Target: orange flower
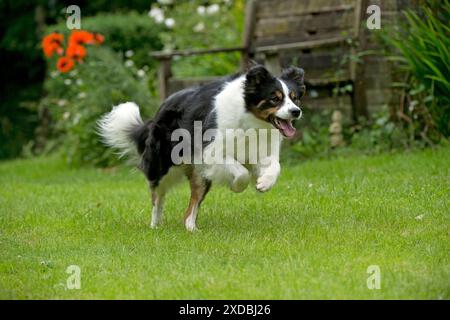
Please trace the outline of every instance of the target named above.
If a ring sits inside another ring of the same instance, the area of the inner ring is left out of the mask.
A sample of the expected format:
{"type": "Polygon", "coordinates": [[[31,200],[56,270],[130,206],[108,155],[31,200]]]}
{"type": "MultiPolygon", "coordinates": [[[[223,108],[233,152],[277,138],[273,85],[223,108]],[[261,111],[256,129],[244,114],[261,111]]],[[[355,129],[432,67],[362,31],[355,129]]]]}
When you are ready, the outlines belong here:
{"type": "Polygon", "coordinates": [[[56,65],[59,71],[63,73],[65,73],[69,71],[74,67],[75,63],[75,62],[73,59],[66,56],[64,56],[59,58],[56,65]]]}
{"type": "Polygon", "coordinates": [[[92,34],[94,35],[94,43],[98,45],[99,44],[103,43],[105,39],[105,38],[102,34],[96,33],[92,34]]]}
{"type": "Polygon", "coordinates": [[[64,50],[63,49],[63,48],[53,43],[54,44],[50,44],[43,46],[43,49],[45,56],[50,57],[48,58],[52,57],[55,52],[59,55],[62,55],[64,50]]]}
{"type": "Polygon", "coordinates": [[[75,30],[74,32],[73,30],[69,38],[69,45],[74,44],[81,45],[86,44],[90,44],[94,43],[94,36],[92,33],[82,30],[75,30]]]}
{"type": "Polygon", "coordinates": [[[68,47],[66,53],[66,55],[70,58],[80,61],[86,56],[86,49],[82,46],[74,43],[70,43],[68,47]]]}
{"type": "Polygon", "coordinates": [[[44,37],[42,41],[42,46],[44,53],[47,57],[52,57],[55,52],[59,55],[62,55],[63,53],[62,43],[65,37],[61,34],[54,32],[44,37]]]}

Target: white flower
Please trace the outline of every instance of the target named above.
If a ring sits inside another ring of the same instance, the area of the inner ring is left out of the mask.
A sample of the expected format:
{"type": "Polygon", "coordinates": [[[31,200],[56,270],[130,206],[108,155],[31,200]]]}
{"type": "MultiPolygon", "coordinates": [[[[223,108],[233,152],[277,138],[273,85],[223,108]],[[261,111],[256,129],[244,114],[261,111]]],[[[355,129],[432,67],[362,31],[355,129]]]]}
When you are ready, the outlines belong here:
{"type": "Polygon", "coordinates": [[[149,12],[148,15],[153,18],[160,15],[163,15],[163,11],[162,9],[157,7],[153,7],[149,12]]]}
{"type": "Polygon", "coordinates": [[[132,57],[134,55],[134,51],[132,50],[128,50],[125,52],[125,56],[128,58],[132,57]]]}
{"type": "Polygon", "coordinates": [[[209,6],[206,9],[207,14],[212,15],[216,14],[220,10],[220,6],[217,4],[213,4],[209,6]]]}
{"type": "Polygon", "coordinates": [[[64,82],[64,84],[68,86],[72,84],[72,80],[70,79],[65,79],[64,82]]]}
{"type": "Polygon", "coordinates": [[[201,32],[204,31],[205,27],[204,23],[202,22],[200,22],[193,27],[193,31],[199,33],[197,32],[201,32]]]}
{"type": "Polygon", "coordinates": [[[57,101],[57,105],[60,107],[64,107],[67,103],[67,100],[63,99],[61,99],[57,101]]]}
{"type": "Polygon", "coordinates": [[[134,64],[135,63],[131,60],[126,60],[125,62],[125,66],[128,67],[132,67],[134,64]]]}
{"type": "Polygon", "coordinates": [[[137,75],[142,78],[143,77],[145,76],[145,71],[143,69],[139,69],[137,72],[137,75]]]}
{"type": "Polygon", "coordinates": [[[64,111],[63,118],[65,120],[67,120],[70,116],[70,112],[66,111],[65,113],[64,111]]]}
{"type": "Polygon", "coordinates": [[[159,24],[161,24],[164,20],[164,16],[162,15],[160,16],[158,16],[153,19],[159,24]]]}
{"type": "Polygon", "coordinates": [[[78,75],[78,71],[76,69],[72,71],[68,74],[72,77],[74,77],[78,75]]]}
{"type": "Polygon", "coordinates": [[[422,220],[424,218],[424,214],[422,214],[416,217],[414,218],[417,220],[422,220]]]}
{"type": "Polygon", "coordinates": [[[157,7],[154,7],[149,11],[148,15],[156,21],[154,22],[161,23],[164,21],[164,14],[163,10],[157,7]]]}
{"type": "Polygon", "coordinates": [[[87,94],[85,92],[81,92],[78,94],[78,98],[81,99],[82,99],[86,98],[87,94]]]}
{"type": "Polygon", "coordinates": [[[171,28],[173,28],[175,24],[175,20],[172,18],[167,18],[165,21],[165,23],[166,27],[171,28]]]}
{"type": "Polygon", "coordinates": [[[310,182],[308,185],[309,188],[312,188],[313,186],[312,182],[311,184],[310,182]]]}
{"type": "Polygon", "coordinates": [[[200,15],[204,15],[206,11],[206,10],[205,6],[201,6],[197,7],[197,13],[200,15]]]}
{"type": "Polygon", "coordinates": [[[57,71],[52,71],[50,74],[51,78],[54,78],[58,76],[59,74],[59,72],[57,71]]]}
{"type": "Polygon", "coordinates": [[[77,85],[79,86],[83,85],[83,80],[81,79],[77,79],[76,82],[77,85]]]}

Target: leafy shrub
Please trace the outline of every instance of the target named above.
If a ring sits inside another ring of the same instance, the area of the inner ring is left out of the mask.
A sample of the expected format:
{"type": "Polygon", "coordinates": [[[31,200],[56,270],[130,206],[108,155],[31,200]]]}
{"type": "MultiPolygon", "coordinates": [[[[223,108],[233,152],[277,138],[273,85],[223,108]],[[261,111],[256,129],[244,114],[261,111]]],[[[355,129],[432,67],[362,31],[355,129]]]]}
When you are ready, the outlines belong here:
{"type": "Polygon", "coordinates": [[[287,147],[284,151],[290,155],[290,157],[306,159],[311,158],[323,158],[328,156],[331,150],[329,140],[329,128],[331,117],[331,110],[325,110],[318,112],[308,109],[308,110],[303,117],[297,124],[300,136],[290,147],[290,152],[287,147]]]}
{"type": "Polygon", "coordinates": [[[355,125],[347,126],[344,132],[345,137],[353,151],[357,151],[370,154],[374,154],[389,151],[403,149],[420,145],[420,141],[413,145],[409,145],[408,132],[405,130],[390,118],[388,107],[386,106],[373,113],[371,121],[367,123],[361,122],[355,125]]]}
{"type": "MultiPolygon", "coordinates": [[[[241,46],[242,42],[245,0],[231,0],[200,1],[192,1],[178,2],[172,6],[153,6],[151,14],[156,22],[167,27],[161,35],[165,50],[204,49],[231,47],[241,46]]],[[[225,75],[238,71],[240,64],[240,53],[232,52],[176,58],[173,64],[173,71],[176,77],[185,77],[225,75]]]]}
{"type": "Polygon", "coordinates": [[[0,159],[9,158],[20,155],[23,145],[31,139],[35,128],[38,123],[38,117],[36,111],[36,102],[42,94],[42,84],[45,74],[45,63],[40,52],[35,49],[38,39],[36,32],[39,26],[36,17],[36,7],[32,1],[16,0],[5,0],[0,2],[1,17],[0,22],[0,62],[1,66],[0,79],[1,84],[0,91],[0,159]]]}
{"type": "Polygon", "coordinates": [[[439,142],[439,135],[450,137],[450,82],[448,78],[450,55],[450,30],[447,25],[450,20],[450,2],[430,0],[425,2],[418,13],[411,11],[405,12],[406,22],[400,29],[385,36],[388,45],[392,46],[395,50],[390,59],[397,63],[397,70],[402,74],[398,76],[405,79],[395,84],[400,90],[401,101],[395,111],[397,118],[405,124],[415,137],[423,139],[429,143],[439,142]]]}
{"type": "MultiPolygon", "coordinates": [[[[82,19],[82,28],[92,32],[97,32],[105,36],[105,41],[104,46],[108,46],[115,51],[123,53],[128,52],[132,52],[132,61],[139,67],[147,66],[154,68],[156,61],[147,54],[151,51],[163,49],[163,44],[158,34],[165,29],[164,25],[157,24],[150,18],[146,15],[139,14],[135,12],[130,12],[123,14],[102,13],[91,17],[86,17],[82,19]]],[[[66,38],[70,31],[66,29],[65,22],[48,27],[47,33],[54,32],[61,32],[65,34],[66,38]]]]}
{"type": "MultiPolygon", "coordinates": [[[[39,136],[28,148],[29,152],[44,153],[60,148],[70,164],[77,166],[87,164],[102,166],[109,166],[117,163],[117,158],[111,151],[102,145],[96,133],[96,122],[102,114],[111,110],[112,106],[128,101],[135,101],[140,106],[144,118],[152,115],[160,102],[150,93],[155,92],[155,61],[148,56],[147,52],[162,49],[162,43],[157,34],[165,27],[156,24],[149,16],[132,12],[124,14],[100,14],[94,17],[82,18],[82,29],[102,34],[106,39],[101,47],[91,46],[87,48],[87,55],[83,63],[78,63],[73,71],[63,74],[55,70],[55,57],[48,64],[48,74],[43,86],[47,94],[40,102],[39,108],[43,123],[51,122],[50,129],[42,129],[43,132],[51,131],[50,139],[44,144],[39,136]]],[[[64,34],[66,40],[70,31],[63,23],[48,27],[47,33],[58,31],[64,34]]]]}
{"type": "Polygon", "coordinates": [[[53,121],[53,134],[54,138],[48,146],[50,150],[56,146],[60,146],[69,163],[73,165],[91,164],[103,166],[111,165],[117,162],[111,151],[102,145],[96,132],[96,122],[102,114],[111,110],[112,106],[128,101],[135,101],[141,108],[144,117],[148,117],[156,109],[157,103],[151,99],[148,89],[146,77],[138,76],[135,68],[126,67],[119,55],[108,48],[96,47],[90,47],[88,56],[83,64],[79,64],[74,70],[66,74],[62,74],[55,71],[51,71],[51,76],[45,81],[44,88],[50,93],[41,102],[41,108],[50,110],[53,121]]]}
{"type": "MultiPolygon", "coordinates": [[[[39,47],[42,35],[45,31],[45,24],[53,24],[65,18],[65,8],[75,2],[67,0],[50,1],[34,0],[1,0],[0,5],[0,11],[2,15],[0,22],[1,37],[0,42],[0,57],[2,68],[0,75],[1,88],[0,97],[0,159],[13,157],[20,155],[25,144],[36,135],[35,130],[41,120],[37,114],[43,111],[37,109],[39,100],[43,93],[42,86],[45,77],[46,65],[39,47]]],[[[118,30],[130,30],[131,38],[136,39],[131,49],[135,47],[143,48],[136,55],[136,62],[139,67],[138,61],[146,61],[144,51],[151,47],[152,50],[159,49],[158,40],[155,36],[159,27],[151,23],[147,16],[139,16],[135,14],[126,15],[121,21],[123,27],[118,30]],[[133,29],[133,24],[137,19],[141,26],[133,29]],[[146,32],[149,37],[140,32],[146,32]]],[[[89,27],[96,25],[96,19],[88,17],[101,11],[115,12],[133,9],[141,11],[148,10],[149,6],[157,0],[98,0],[96,1],[82,1],[77,3],[82,9],[82,26],[86,22],[89,27]]],[[[61,23],[58,32],[66,29],[65,23],[61,23]]],[[[112,19],[112,15],[104,15],[112,19]]],[[[146,63],[151,67],[151,61],[146,63]]],[[[116,50],[121,50],[119,45],[116,50]]]]}
{"type": "Polygon", "coordinates": [[[372,113],[370,121],[362,119],[357,123],[352,123],[348,121],[343,121],[343,131],[344,145],[339,147],[332,147],[330,141],[330,127],[332,115],[332,110],[323,110],[319,112],[311,110],[305,116],[298,124],[300,135],[297,141],[291,142],[291,147],[284,150],[288,157],[288,161],[295,159],[313,159],[330,158],[355,154],[378,154],[384,152],[388,152],[426,146],[426,141],[414,139],[410,136],[412,133],[392,119],[387,105],[376,112],[372,113]]]}

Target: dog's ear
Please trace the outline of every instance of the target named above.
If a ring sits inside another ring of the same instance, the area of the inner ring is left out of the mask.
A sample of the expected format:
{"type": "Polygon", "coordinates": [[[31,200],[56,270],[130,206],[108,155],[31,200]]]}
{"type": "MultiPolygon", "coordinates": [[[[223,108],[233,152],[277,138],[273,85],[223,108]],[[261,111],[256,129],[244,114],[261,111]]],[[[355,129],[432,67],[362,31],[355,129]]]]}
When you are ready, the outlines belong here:
{"type": "Polygon", "coordinates": [[[306,88],[304,84],[304,69],[292,66],[282,71],[281,79],[289,81],[292,81],[297,87],[301,93],[302,97],[305,94],[306,90],[306,88]]]}
{"type": "Polygon", "coordinates": [[[273,75],[263,66],[261,65],[258,65],[251,67],[248,71],[246,75],[246,82],[248,86],[258,86],[269,81],[274,79],[273,75]]]}

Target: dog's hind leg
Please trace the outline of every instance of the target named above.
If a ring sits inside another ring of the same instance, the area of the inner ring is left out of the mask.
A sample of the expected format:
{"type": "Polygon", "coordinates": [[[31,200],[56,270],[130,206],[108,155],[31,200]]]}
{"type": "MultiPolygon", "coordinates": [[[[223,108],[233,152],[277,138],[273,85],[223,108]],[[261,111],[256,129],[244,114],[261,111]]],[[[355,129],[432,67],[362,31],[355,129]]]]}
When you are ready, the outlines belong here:
{"type": "Polygon", "coordinates": [[[198,174],[194,169],[188,176],[190,184],[191,194],[190,202],[185,214],[184,221],[185,226],[188,231],[196,231],[196,221],[199,208],[201,203],[205,197],[209,190],[211,186],[211,181],[205,179],[198,174]]]}
{"type": "Polygon", "coordinates": [[[161,224],[163,216],[163,209],[165,197],[165,194],[156,188],[151,190],[152,196],[152,205],[153,203],[151,222],[150,226],[154,229],[155,228],[160,224],[161,224]]]}
{"type": "Polygon", "coordinates": [[[164,176],[158,180],[152,181],[150,183],[150,187],[152,194],[152,201],[153,205],[152,214],[151,227],[154,228],[158,226],[162,222],[163,214],[163,207],[166,194],[177,184],[182,181],[185,175],[184,168],[172,166],[164,176]]]}

